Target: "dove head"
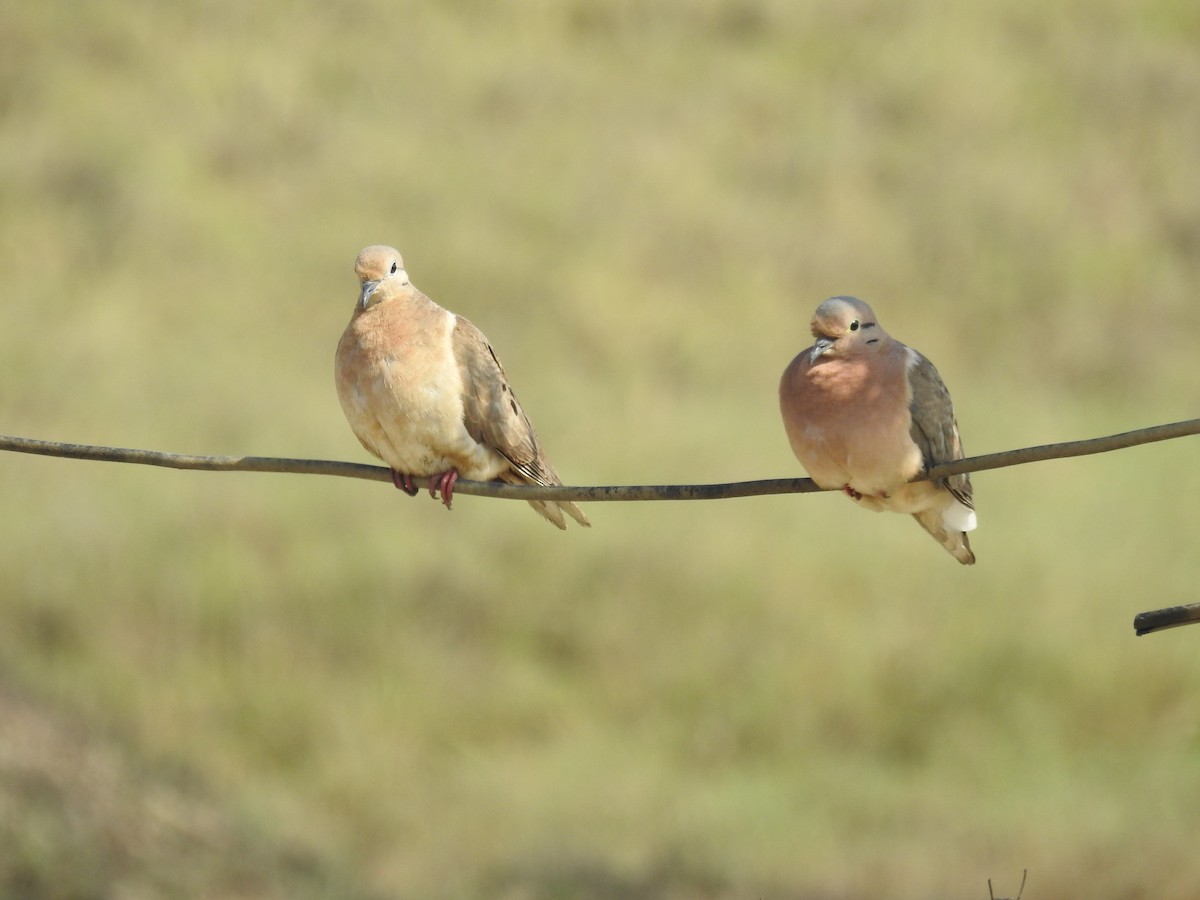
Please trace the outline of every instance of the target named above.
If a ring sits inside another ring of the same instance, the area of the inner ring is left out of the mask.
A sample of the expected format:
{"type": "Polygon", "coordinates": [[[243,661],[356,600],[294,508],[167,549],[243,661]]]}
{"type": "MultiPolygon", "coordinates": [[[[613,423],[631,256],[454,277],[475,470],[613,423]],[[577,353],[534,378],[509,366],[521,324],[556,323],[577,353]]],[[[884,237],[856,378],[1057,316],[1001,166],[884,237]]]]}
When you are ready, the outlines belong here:
{"type": "Polygon", "coordinates": [[[848,296],[836,296],[825,301],[817,308],[811,323],[811,329],[816,340],[810,352],[810,365],[822,357],[846,357],[874,351],[885,346],[889,337],[878,324],[874,312],[868,304],[856,298],[848,296]]]}
{"type": "Polygon", "coordinates": [[[355,270],[361,285],[361,290],[358,305],[359,309],[365,309],[385,298],[389,291],[409,285],[409,281],[400,252],[391,247],[382,245],[372,245],[362,250],[356,259],[355,270]]]}

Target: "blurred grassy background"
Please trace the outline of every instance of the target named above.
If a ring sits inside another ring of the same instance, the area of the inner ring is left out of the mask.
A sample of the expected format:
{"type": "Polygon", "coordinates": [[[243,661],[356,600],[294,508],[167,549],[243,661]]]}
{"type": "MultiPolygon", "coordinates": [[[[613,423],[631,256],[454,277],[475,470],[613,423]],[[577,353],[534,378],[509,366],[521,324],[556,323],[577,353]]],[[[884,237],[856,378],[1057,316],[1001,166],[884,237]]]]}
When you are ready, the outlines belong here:
{"type": "MultiPolygon", "coordinates": [[[[46,3],[11,5],[0,23],[0,433],[201,453],[366,459],[340,415],[332,385],[332,352],[354,301],[353,255],[368,242],[399,245],[416,285],[487,331],[568,483],[704,482],[797,474],[776,414],[775,386],[820,299],[845,291],[872,301],[889,331],[933,357],[955,395],[968,452],[987,452],[1195,417],[1200,403],[1200,13],[1192,0],[945,3],[569,0],[565,2],[46,3]]],[[[696,504],[593,504],[594,529],[557,534],[521,504],[461,497],[452,514],[374,483],[285,476],[186,473],[9,455],[0,460],[0,894],[17,897],[237,896],[930,898],[1013,894],[1028,867],[1027,897],[1194,898],[1200,881],[1200,634],[1187,629],[1135,640],[1133,613],[1197,599],[1200,474],[1194,440],[977,475],[979,565],[961,569],[907,518],[867,515],[831,494],[696,504]]]]}

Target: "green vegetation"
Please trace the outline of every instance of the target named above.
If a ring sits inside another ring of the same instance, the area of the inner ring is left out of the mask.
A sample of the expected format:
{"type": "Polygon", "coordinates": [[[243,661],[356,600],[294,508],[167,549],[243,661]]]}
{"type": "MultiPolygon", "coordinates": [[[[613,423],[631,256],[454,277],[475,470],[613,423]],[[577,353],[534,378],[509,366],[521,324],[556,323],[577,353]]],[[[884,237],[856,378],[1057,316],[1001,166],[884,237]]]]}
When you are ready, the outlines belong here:
{"type": "MultiPolygon", "coordinates": [[[[458,2],[47,3],[13,5],[0,22],[0,433],[191,452],[365,459],[336,406],[331,356],[355,298],[352,258],[368,242],[397,244],[417,285],[488,332],[561,473],[572,483],[705,482],[795,474],[773,394],[819,300],[844,291],[871,300],[889,331],[933,357],[954,394],[970,453],[1072,439],[1196,416],[1200,390],[1200,15],[1193,0],[965,4],[858,2],[458,2]]],[[[292,476],[187,473],[8,455],[0,459],[0,691],[27,704],[0,720],[0,896],[43,898],[130,896],[594,898],[985,898],[987,878],[1010,896],[1028,867],[1027,897],[1195,898],[1200,880],[1200,628],[1134,639],[1135,612],[1197,599],[1200,474],[1194,439],[978,475],[977,567],[960,568],[908,519],[864,514],[836,495],[589,507],[595,528],[558,534],[520,503],[459,497],[452,514],[374,483],[292,476]],[[39,737],[51,721],[113,763],[79,788],[80,752],[39,737]]]]}

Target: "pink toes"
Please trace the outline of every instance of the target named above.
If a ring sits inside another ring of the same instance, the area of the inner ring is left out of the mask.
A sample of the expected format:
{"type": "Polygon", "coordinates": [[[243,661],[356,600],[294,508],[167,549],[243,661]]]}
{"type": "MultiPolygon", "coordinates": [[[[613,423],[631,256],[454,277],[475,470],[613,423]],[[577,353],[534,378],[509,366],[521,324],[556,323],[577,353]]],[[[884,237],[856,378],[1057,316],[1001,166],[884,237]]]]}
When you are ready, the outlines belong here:
{"type": "Polygon", "coordinates": [[[436,498],[439,493],[443,504],[450,510],[454,487],[459,477],[457,469],[452,468],[446,472],[430,478],[430,495],[436,498]]]}
{"type": "Polygon", "coordinates": [[[394,486],[405,493],[409,496],[415,496],[418,492],[419,488],[414,484],[412,476],[393,469],[391,473],[394,486]]]}
{"type": "MultiPolygon", "coordinates": [[[[430,479],[429,488],[432,497],[441,499],[442,503],[449,509],[451,505],[454,487],[459,477],[458,471],[453,468],[445,472],[434,476],[430,479]]],[[[419,490],[411,474],[403,473],[393,469],[391,473],[392,481],[396,488],[411,496],[415,496],[419,490]]]]}
{"type": "Polygon", "coordinates": [[[883,491],[878,494],[873,495],[865,495],[853,488],[849,484],[845,484],[841,491],[856,501],[860,501],[865,496],[869,496],[878,500],[886,500],[890,499],[890,495],[887,491],[883,491]]]}

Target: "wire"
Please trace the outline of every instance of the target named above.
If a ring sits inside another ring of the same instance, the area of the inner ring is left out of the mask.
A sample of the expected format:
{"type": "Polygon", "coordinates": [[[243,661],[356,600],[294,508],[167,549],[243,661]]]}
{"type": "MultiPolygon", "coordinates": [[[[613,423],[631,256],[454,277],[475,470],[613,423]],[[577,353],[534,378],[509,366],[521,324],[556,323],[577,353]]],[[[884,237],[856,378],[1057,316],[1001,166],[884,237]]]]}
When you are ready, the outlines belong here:
{"type": "MultiPolygon", "coordinates": [[[[147,465],[189,470],[258,472],[327,475],[391,482],[391,471],[385,467],[336,461],[245,456],[201,456],[154,451],[56,442],[0,435],[0,450],[68,458],[147,465]]],[[[455,484],[455,494],[526,500],[588,501],[706,500],[781,494],[823,491],[810,478],[788,478],[713,484],[685,485],[580,486],[536,486],[460,480],[455,484]]],[[[941,478],[960,473],[982,471],[1042,461],[1102,453],[1153,442],[1200,434],[1200,418],[1084,440],[1030,447],[972,457],[935,466],[916,480],[941,478]]]]}

